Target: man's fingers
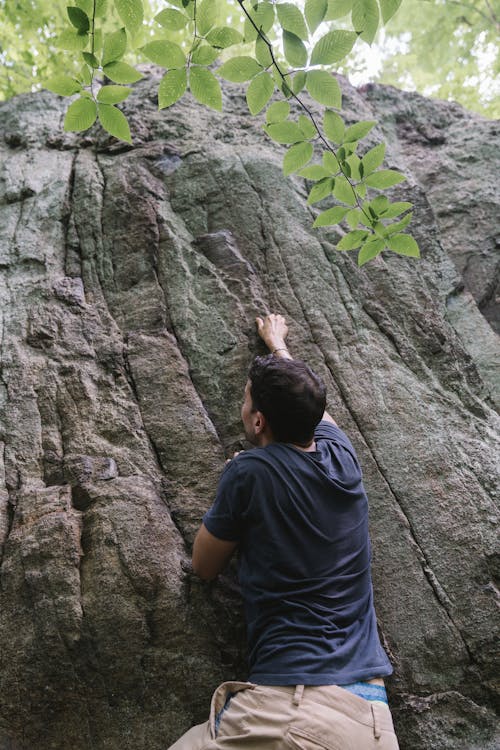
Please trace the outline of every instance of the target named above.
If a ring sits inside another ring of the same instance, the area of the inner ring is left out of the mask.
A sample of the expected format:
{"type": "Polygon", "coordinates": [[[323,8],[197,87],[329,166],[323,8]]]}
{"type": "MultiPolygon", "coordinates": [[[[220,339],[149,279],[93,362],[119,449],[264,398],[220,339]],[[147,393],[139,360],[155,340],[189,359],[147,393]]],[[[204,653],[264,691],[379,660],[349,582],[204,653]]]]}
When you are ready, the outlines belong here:
{"type": "Polygon", "coordinates": [[[256,322],[258,331],[259,333],[262,329],[264,325],[264,322],[262,318],[260,317],[256,317],[256,322]]]}

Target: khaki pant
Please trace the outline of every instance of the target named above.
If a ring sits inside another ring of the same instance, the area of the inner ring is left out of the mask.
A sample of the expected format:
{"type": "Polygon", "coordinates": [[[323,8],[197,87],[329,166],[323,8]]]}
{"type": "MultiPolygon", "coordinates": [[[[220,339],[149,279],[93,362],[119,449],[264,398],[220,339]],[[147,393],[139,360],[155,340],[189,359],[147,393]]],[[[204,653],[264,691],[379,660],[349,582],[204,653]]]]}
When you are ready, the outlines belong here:
{"type": "Polygon", "coordinates": [[[384,704],[365,700],[337,686],[322,686],[270,687],[238,682],[228,682],[221,685],[213,694],[209,721],[191,729],[168,750],[233,750],[233,748],[248,750],[398,750],[398,743],[394,732],[390,709],[384,704]]]}

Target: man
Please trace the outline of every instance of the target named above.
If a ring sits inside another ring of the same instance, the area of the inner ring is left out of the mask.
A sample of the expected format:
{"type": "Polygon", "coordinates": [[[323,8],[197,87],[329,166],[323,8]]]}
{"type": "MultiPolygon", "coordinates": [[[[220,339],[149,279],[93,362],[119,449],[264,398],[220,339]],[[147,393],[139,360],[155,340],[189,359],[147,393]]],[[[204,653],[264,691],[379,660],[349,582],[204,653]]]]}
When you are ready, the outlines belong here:
{"type": "Polygon", "coordinates": [[[223,683],[213,696],[209,721],[188,731],[170,750],[208,750],[242,748],[249,750],[398,750],[382,678],[393,671],[378,638],[371,583],[367,501],[357,457],[349,440],[325,410],[326,390],[320,378],[302,362],[293,360],[285,343],[288,330],[284,317],[274,314],[256,320],[259,333],[272,354],[256,358],[250,369],[241,414],[246,436],[256,449],[236,454],[222,473],[214,505],[205,516],[193,547],[193,569],[202,579],[213,580],[239,546],[240,560],[239,575],[247,620],[250,674],[248,683],[223,683]]]}

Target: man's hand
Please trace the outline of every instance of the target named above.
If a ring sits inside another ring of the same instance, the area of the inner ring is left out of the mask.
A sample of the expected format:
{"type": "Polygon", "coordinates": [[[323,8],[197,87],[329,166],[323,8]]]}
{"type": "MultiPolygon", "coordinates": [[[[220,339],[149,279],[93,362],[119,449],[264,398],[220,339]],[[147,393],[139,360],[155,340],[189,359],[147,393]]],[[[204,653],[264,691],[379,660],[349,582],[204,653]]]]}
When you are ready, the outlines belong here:
{"type": "Polygon", "coordinates": [[[286,345],[285,340],[288,333],[288,329],[285,318],[281,315],[277,314],[269,314],[263,320],[260,316],[256,318],[257,329],[260,336],[270,351],[282,357],[291,358],[286,345]]]}

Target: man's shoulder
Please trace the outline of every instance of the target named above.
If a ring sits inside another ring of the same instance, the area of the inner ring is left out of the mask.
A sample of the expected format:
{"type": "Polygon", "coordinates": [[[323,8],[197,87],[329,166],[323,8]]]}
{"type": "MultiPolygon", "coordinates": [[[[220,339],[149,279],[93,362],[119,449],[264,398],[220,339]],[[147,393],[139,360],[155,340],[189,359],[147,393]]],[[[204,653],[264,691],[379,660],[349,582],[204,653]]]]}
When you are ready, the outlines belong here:
{"type": "Polygon", "coordinates": [[[315,428],[314,435],[315,440],[327,440],[351,447],[352,447],[351,441],[344,431],[336,424],[326,420],[321,420],[315,428]]]}

